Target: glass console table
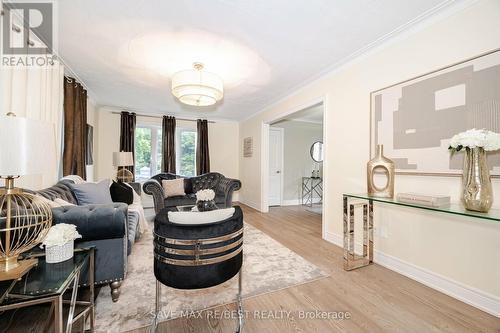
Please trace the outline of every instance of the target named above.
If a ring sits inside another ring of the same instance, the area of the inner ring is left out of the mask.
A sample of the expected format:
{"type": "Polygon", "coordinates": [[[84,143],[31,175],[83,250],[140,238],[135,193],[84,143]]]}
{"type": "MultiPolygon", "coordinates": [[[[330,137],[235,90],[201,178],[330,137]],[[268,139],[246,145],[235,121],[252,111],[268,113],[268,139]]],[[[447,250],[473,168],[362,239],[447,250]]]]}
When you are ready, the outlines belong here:
{"type": "Polygon", "coordinates": [[[344,270],[351,270],[371,264],[373,261],[373,204],[374,202],[407,207],[430,211],[434,211],[446,214],[458,215],[476,219],[481,219],[496,223],[500,223],[500,209],[492,209],[487,213],[476,212],[467,210],[460,204],[454,203],[445,206],[435,207],[427,206],[416,203],[401,202],[394,198],[383,198],[371,196],[364,194],[343,194],[343,211],[344,237],[343,241],[344,249],[344,270]],[[363,255],[357,255],[354,250],[354,211],[356,207],[362,207],[363,211],[363,255]]]}
{"type": "MultiPolygon", "coordinates": [[[[15,309],[45,303],[52,303],[50,314],[54,316],[55,333],[72,333],[72,324],[82,317],[84,327],[87,318],[90,319],[90,331],[94,332],[94,247],[89,248],[75,249],[74,258],[60,263],[46,263],[44,251],[36,251],[24,255],[25,258],[38,258],[38,263],[20,279],[0,282],[0,311],[15,309]],[[90,292],[87,300],[77,300],[79,277],[87,270],[90,292]],[[63,304],[70,304],[65,328],[63,331],[63,304]],[[64,299],[64,293],[71,288],[71,296],[69,300],[64,299]]],[[[47,320],[44,332],[48,327],[51,320],[47,320]]]]}

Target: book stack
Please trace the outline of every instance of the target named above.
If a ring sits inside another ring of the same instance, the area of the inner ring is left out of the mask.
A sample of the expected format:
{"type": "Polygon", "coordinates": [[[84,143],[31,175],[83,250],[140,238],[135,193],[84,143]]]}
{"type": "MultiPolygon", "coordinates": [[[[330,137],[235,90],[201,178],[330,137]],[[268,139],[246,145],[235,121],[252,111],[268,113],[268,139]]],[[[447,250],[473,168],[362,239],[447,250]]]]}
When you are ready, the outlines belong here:
{"type": "Polygon", "coordinates": [[[450,196],[430,195],[426,195],[411,193],[399,193],[397,196],[397,200],[401,202],[415,204],[432,207],[440,207],[445,206],[450,204],[450,196]]]}

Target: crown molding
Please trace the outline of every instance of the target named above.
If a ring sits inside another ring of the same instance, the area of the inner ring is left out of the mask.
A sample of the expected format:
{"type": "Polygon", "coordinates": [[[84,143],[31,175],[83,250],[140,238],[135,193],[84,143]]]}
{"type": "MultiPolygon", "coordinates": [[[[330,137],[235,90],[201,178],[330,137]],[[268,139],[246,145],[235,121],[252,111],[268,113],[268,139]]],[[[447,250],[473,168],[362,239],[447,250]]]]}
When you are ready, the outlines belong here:
{"type": "Polygon", "coordinates": [[[148,116],[155,117],[159,118],[165,115],[168,115],[195,121],[198,119],[205,119],[217,123],[234,123],[238,124],[239,122],[236,120],[223,118],[211,117],[198,117],[191,115],[187,115],[180,112],[165,112],[159,111],[151,112],[150,110],[146,110],[138,108],[123,107],[111,105],[101,105],[103,104],[97,106],[99,112],[121,112],[123,111],[137,113],[140,118],[140,114],[144,114],[148,116]]]}

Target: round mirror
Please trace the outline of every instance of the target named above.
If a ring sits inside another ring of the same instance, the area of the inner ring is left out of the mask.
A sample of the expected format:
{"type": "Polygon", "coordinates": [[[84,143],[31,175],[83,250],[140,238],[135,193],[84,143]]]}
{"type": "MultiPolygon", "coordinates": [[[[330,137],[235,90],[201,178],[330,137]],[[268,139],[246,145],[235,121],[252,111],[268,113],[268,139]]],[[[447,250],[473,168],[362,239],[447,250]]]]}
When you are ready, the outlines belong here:
{"type": "Polygon", "coordinates": [[[312,158],[315,162],[322,162],[324,157],[323,150],[323,142],[319,141],[313,143],[310,149],[310,154],[312,158]]]}

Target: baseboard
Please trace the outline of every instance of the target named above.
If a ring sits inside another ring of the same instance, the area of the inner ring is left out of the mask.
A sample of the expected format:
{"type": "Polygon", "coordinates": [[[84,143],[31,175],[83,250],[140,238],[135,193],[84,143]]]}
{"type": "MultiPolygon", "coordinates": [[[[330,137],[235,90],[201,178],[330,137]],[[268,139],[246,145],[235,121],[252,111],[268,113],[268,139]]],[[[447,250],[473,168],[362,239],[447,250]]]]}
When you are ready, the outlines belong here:
{"type": "Polygon", "coordinates": [[[343,239],[340,235],[327,231],[326,230],[325,236],[325,240],[336,245],[340,247],[343,247],[343,239]]]}
{"type": "MultiPolygon", "coordinates": [[[[302,205],[302,203],[300,199],[292,199],[290,200],[282,200],[281,206],[289,206],[302,205]]],[[[314,204],[322,202],[321,201],[321,199],[319,198],[313,198],[313,202],[314,204]]]]}
{"type": "Polygon", "coordinates": [[[241,194],[239,198],[239,203],[240,203],[255,209],[259,211],[261,211],[260,206],[261,205],[254,202],[247,200],[241,197],[241,194]]]}
{"type": "MultiPolygon", "coordinates": [[[[374,262],[380,265],[396,272],[421,283],[445,294],[500,318],[500,298],[494,295],[485,292],[473,287],[464,284],[402,260],[393,256],[386,254],[380,251],[374,250],[374,262]]],[[[325,240],[343,248],[343,237],[339,235],[327,231],[325,235],[325,240]]]]}

